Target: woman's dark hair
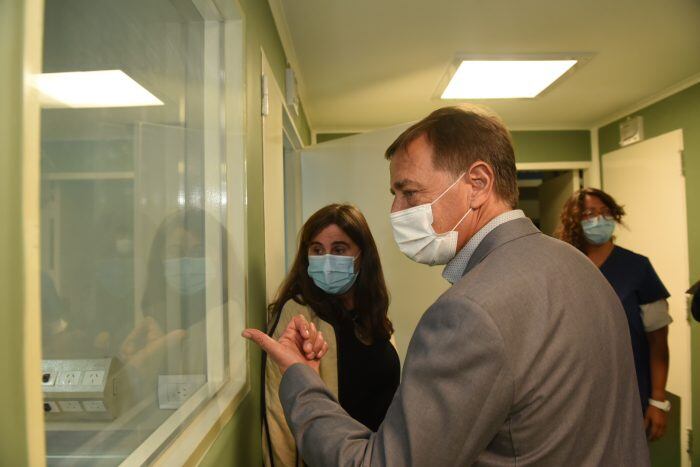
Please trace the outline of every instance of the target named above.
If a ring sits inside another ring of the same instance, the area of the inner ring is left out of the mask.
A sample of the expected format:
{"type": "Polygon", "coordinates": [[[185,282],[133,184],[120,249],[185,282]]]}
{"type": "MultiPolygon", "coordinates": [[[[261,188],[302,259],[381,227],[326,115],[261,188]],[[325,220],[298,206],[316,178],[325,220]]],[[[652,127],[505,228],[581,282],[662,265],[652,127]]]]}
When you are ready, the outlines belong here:
{"type": "Polygon", "coordinates": [[[354,305],[358,313],[356,322],[358,332],[364,339],[388,339],[393,332],[393,326],[387,315],[389,303],[389,298],[376,245],[364,215],[355,206],[344,204],[331,204],[320,209],[307,220],[301,229],[297,254],[290,271],[281,285],[274,302],[269,305],[268,310],[272,318],[278,317],[285,303],[289,300],[293,300],[302,305],[309,306],[320,318],[332,323],[337,319],[337,314],[342,308],[340,297],[329,294],[318,288],[308,274],[308,250],[312,240],[324,229],[331,225],[336,225],[356,243],[361,250],[359,273],[354,286],[354,305]]]}
{"type": "Polygon", "coordinates": [[[618,223],[622,223],[622,218],[625,214],[623,207],[616,202],[613,197],[601,190],[593,188],[586,188],[576,192],[568,199],[563,208],[560,219],[561,223],[555,234],[556,237],[574,246],[581,251],[585,253],[585,248],[587,244],[581,225],[585,208],[585,196],[592,196],[598,198],[608,209],[613,219],[618,223]]]}

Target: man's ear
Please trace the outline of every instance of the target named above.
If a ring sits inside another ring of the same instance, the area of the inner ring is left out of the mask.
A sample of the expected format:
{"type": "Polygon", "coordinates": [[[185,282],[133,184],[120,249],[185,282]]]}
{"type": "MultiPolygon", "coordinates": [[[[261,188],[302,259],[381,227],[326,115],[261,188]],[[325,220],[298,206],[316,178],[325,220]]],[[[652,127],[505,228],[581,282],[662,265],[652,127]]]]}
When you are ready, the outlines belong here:
{"type": "Polygon", "coordinates": [[[473,209],[477,209],[487,202],[491,196],[494,189],[495,177],[494,171],[490,165],[483,161],[478,161],[471,165],[467,173],[467,178],[472,188],[470,206],[473,209]]]}

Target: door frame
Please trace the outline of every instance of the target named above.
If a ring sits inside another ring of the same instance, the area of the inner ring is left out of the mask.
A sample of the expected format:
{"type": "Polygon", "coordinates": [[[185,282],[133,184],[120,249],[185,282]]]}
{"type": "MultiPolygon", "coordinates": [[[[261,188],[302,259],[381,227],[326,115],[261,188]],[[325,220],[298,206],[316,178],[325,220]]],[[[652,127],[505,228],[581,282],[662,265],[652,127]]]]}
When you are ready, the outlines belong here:
{"type": "MultiPolygon", "coordinates": [[[[265,164],[269,162],[265,157],[269,157],[265,150],[266,139],[265,118],[275,112],[281,112],[281,126],[279,130],[282,138],[279,155],[275,154],[282,164],[282,187],[283,207],[282,230],[286,235],[287,227],[286,214],[284,210],[284,199],[286,192],[285,186],[287,182],[285,174],[284,145],[284,138],[288,140],[294,151],[300,151],[305,147],[301,136],[285,100],[285,93],[274,75],[272,68],[263,48],[261,46],[261,101],[263,158],[263,201],[264,223],[268,222],[268,209],[265,197],[268,193],[268,189],[276,187],[270,187],[265,179],[265,164]],[[277,101],[278,97],[281,106],[273,109],[273,102],[277,101]],[[274,93],[275,99],[270,98],[274,93]]],[[[266,301],[271,303],[280,283],[272,283],[268,270],[269,253],[266,238],[265,243],[265,256],[266,260],[265,273],[265,279],[266,301]]],[[[283,241],[284,253],[285,275],[287,270],[286,266],[289,247],[286,236],[283,241]]],[[[269,227],[265,227],[266,234],[269,227]]]]}
{"type": "Polygon", "coordinates": [[[44,0],[24,0],[23,23],[21,27],[23,39],[22,56],[23,71],[22,84],[23,90],[21,116],[22,193],[21,204],[23,241],[22,245],[23,263],[23,333],[21,354],[23,358],[23,378],[22,382],[24,397],[27,458],[28,465],[46,465],[46,450],[43,405],[43,392],[37,378],[41,371],[42,342],[41,337],[40,266],[40,189],[41,167],[40,160],[41,122],[40,115],[41,111],[38,93],[33,86],[32,77],[42,72],[44,16],[44,0]]]}

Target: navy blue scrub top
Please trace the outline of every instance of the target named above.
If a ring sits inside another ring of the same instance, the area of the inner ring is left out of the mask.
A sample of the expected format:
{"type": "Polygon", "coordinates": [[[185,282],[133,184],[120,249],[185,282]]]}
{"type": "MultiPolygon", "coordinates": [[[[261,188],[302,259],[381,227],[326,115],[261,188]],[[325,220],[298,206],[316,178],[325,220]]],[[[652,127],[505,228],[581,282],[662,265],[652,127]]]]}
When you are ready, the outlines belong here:
{"type": "Polygon", "coordinates": [[[615,246],[612,252],[600,269],[602,273],[612,286],[621,301],[625,311],[629,326],[640,395],[643,411],[648,406],[648,400],[651,396],[651,382],[649,348],[648,342],[642,319],[641,305],[649,304],[663,299],[667,299],[670,295],[653,268],[648,258],[623,248],[615,246]]]}

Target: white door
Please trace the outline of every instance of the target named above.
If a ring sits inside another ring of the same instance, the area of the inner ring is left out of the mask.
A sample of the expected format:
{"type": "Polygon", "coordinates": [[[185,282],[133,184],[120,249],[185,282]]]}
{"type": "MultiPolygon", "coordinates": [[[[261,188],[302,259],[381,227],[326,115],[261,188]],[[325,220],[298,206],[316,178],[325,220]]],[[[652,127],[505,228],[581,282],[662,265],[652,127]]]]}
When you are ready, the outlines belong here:
{"type": "MultiPolygon", "coordinates": [[[[681,433],[691,427],[691,401],[690,326],[687,316],[685,293],[689,283],[689,270],[685,184],[682,165],[683,135],[680,129],[625,148],[605,154],[602,158],[603,189],[613,196],[619,204],[623,205],[627,214],[622,221],[627,225],[616,230],[617,243],[626,248],[647,256],[671,295],[670,309],[674,322],[669,328],[670,368],[667,389],[682,398],[681,433]]],[[[686,451],[687,439],[682,435],[682,452],[686,451]]],[[[683,465],[690,465],[688,457],[683,455],[683,465]]]]}
{"type": "Polygon", "coordinates": [[[267,304],[272,301],[278,288],[285,276],[285,219],[284,158],[283,135],[283,105],[282,94],[267,60],[263,52],[262,56],[263,94],[263,100],[268,100],[263,105],[263,174],[266,280],[266,286],[267,304]]]}

